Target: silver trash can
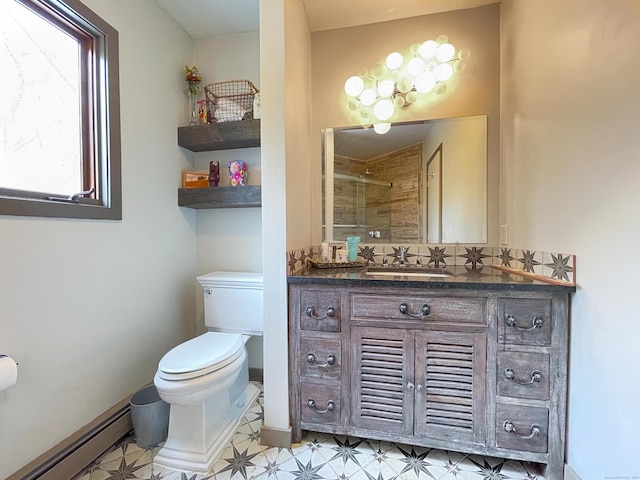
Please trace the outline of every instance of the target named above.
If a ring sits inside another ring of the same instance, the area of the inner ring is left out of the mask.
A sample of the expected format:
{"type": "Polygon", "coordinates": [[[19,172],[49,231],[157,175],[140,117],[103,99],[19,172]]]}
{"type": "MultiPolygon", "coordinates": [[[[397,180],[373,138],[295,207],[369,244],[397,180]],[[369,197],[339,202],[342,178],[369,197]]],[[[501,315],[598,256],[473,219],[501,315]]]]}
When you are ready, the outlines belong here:
{"type": "Polygon", "coordinates": [[[154,385],[149,385],[134,394],[130,400],[130,404],[131,416],[137,445],[141,448],[150,448],[166,440],[168,431],[169,415],[170,406],[160,398],[158,393],[154,385]]]}

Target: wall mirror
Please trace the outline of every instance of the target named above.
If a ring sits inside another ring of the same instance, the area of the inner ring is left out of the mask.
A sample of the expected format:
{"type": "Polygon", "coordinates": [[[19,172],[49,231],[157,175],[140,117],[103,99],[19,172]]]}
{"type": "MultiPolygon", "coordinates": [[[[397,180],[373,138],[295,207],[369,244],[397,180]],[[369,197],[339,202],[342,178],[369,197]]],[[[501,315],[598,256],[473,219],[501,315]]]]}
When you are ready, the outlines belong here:
{"type": "Polygon", "coordinates": [[[353,127],[323,129],[324,174],[323,179],[323,221],[324,239],[328,241],[344,241],[347,236],[358,235],[363,243],[487,243],[487,117],[482,115],[454,118],[394,123],[386,134],[381,135],[374,132],[373,128],[353,127]]]}

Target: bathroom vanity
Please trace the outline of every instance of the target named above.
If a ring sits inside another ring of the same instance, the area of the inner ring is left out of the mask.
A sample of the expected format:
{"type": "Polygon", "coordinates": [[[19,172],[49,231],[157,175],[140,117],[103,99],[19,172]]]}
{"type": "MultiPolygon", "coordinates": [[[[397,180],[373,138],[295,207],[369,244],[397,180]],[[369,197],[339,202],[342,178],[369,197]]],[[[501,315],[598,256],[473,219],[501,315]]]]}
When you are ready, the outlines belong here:
{"type": "Polygon", "coordinates": [[[289,277],[290,408],[294,442],[300,441],[302,430],[341,434],[542,463],[546,480],[563,479],[565,440],[569,295],[576,287],[545,283],[485,267],[476,271],[461,266],[447,268],[451,277],[387,276],[367,275],[363,269],[307,269],[289,277]]]}

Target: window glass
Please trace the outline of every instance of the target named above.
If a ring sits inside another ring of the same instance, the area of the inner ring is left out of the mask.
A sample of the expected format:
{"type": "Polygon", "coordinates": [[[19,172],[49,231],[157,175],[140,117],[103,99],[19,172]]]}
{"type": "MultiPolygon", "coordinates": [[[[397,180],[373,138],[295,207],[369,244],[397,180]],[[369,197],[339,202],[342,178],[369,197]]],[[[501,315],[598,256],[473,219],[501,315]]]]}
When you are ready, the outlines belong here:
{"type": "Polygon", "coordinates": [[[3,87],[0,91],[0,138],[0,187],[23,190],[45,192],[69,196],[83,190],[81,166],[80,53],[79,41],[14,0],[0,0],[0,30],[2,37],[0,48],[0,62],[3,72],[3,87]]]}

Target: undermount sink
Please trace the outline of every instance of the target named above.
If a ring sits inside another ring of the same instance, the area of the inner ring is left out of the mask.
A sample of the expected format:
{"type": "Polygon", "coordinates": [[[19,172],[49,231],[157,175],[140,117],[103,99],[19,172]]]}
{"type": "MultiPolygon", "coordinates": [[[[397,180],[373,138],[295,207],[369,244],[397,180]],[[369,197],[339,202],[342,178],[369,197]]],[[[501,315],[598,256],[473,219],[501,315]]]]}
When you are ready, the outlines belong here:
{"type": "Polygon", "coordinates": [[[365,271],[365,275],[382,276],[405,276],[426,277],[441,278],[452,277],[453,275],[446,270],[437,268],[415,267],[386,266],[379,266],[375,267],[367,267],[365,271]]]}

